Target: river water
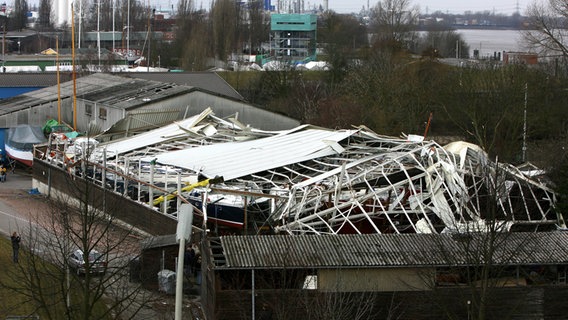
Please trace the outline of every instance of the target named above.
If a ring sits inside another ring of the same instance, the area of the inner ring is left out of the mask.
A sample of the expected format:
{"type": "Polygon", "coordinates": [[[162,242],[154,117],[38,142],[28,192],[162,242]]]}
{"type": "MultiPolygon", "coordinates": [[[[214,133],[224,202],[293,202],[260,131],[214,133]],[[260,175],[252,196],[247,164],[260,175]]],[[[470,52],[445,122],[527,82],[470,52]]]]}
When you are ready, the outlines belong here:
{"type": "Polygon", "coordinates": [[[527,51],[523,44],[521,31],[517,30],[490,30],[468,29],[458,29],[457,32],[461,35],[463,39],[470,47],[470,57],[473,57],[474,50],[479,50],[479,56],[484,57],[493,56],[495,52],[512,51],[527,51]]]}

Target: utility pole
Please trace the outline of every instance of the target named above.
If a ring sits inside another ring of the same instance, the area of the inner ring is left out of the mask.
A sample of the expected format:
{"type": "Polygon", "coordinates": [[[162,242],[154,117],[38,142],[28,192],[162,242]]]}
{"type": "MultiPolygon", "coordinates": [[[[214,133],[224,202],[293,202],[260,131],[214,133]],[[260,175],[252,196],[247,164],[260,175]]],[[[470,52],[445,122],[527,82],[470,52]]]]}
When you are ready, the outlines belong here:
{"type": "Polygon", "coordinates": [[[456,59],[459,59],[459,40],[456,40],[456,59]]]}
{"type": "Polygon", "coordinates": [[[191,240],[192,225],[193,219],[193,205],[184,203],[181,206],[178,212],[178,221],[176,233],[176,239],[179,244],[176,278],[175,310],[175,320],[182,320],[183,289],[184,253],[185,251],[186,241],[190,242],[191,240]]]}

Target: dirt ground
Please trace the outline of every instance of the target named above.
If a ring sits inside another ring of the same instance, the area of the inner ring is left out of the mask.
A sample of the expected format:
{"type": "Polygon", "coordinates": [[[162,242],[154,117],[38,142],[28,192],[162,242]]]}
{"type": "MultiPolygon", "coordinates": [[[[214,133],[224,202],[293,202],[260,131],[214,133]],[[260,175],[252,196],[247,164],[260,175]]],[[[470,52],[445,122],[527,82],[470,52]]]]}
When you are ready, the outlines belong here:
{"type": "Polygon", "coordinates": [[[38,213],[45,212],[49,207],[45,200],[45,196],[29,193],[32,188],[32,177],[25,169],[16,169],[15,172],[8,172],[6,182],[0,183],[0,202],[8,206],[21,217],[26,220],[38,213]]]}
{"type": "Polygon", "coordinates": [[[27,218],[41,212],[45,212],[49,209],[49,205],[46,201],[45,196],[41,195],[32,195],[28,193],[28,191],[16,189],[10,190],[4,189],[0,189],[0,201],[4,203],[14,209],[14,211],[18,212],[20,216],[27,218]]]}

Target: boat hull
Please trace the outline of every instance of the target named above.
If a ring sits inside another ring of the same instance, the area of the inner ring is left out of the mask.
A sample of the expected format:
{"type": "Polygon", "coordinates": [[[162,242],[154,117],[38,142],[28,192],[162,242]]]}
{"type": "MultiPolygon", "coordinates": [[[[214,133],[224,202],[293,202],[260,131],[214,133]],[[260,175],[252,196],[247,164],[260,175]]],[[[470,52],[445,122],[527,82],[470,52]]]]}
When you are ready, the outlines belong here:
{"type": "Polygon", "coordinates": [[[5,143],[5,147],[8,157],[21,163],[28,166],[32,166],[33,162],[33,146],[36,144],[45,143],[47,140],[44,135],[41,127],[26,125],[20,125],[15,127],[10,128],[6,137],[5,143]]]}
{"type": "MultiPolygon", "coordinates": [[[[208,221],[229,227],[233,228],[242,229],[244,226],[244,218],[245,214],[243,208],[224,205],[212,204],[208,204],[206,210],[207,217],[208,221]]],[[[202,201],[193,199],[187,199],[191,204],[200,209],[202,208],[202,201]]]]}
{"type": "Polygon", "coordinates": [[[33,164],[33,154],[31,151],[21,150],[16,149],[7,144],[5,146],[6,153],[9,158],[21,163],[27,166],[31,167],[33,164]]]}
{"type": "MultiPolygon", "coordinates": [[[[246,201],[243,197],[225,194],[226,195],[216,195],[207,199],[205,211],[207,222],[236,229],[242,229],[246,228],[246,224],[247,216],[265,215],[269,208],[269,202],[264,198],[246,201]]],[[[191,193],[186,199],[194,206],[203,211],[203,198],[201,193],[197,191],[191,193]]]]}

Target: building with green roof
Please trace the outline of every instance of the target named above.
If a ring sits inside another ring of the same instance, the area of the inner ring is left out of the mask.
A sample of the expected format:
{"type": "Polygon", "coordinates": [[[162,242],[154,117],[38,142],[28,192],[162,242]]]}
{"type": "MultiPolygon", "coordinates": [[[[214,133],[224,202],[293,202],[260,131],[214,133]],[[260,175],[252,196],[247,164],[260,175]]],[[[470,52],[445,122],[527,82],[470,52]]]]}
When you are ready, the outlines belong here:
{"type": "Polygon", "coordinates": [[[316,60],[316,45],[317,23],[317,16],[313,14],[271,14],[271,45],[273,45],[271,52],[273,56],[276,60],[292,64],[303,63],[316,60]]]}

